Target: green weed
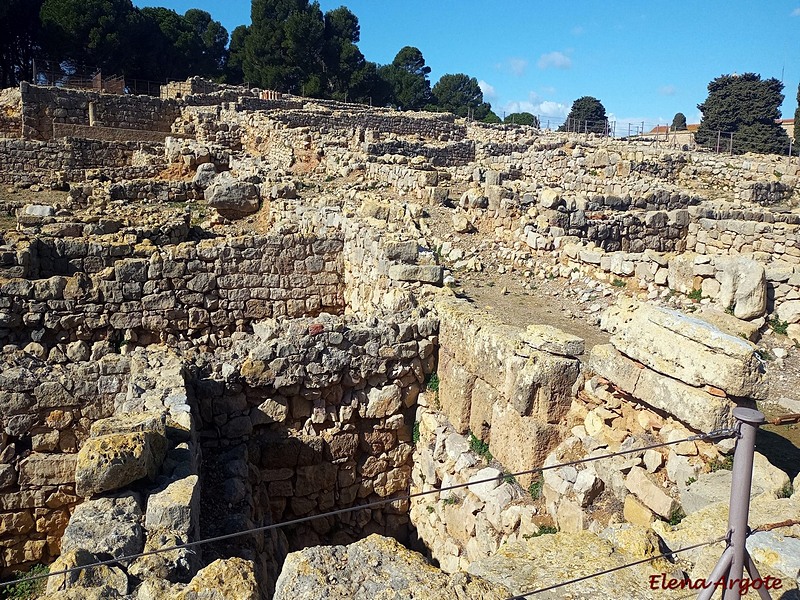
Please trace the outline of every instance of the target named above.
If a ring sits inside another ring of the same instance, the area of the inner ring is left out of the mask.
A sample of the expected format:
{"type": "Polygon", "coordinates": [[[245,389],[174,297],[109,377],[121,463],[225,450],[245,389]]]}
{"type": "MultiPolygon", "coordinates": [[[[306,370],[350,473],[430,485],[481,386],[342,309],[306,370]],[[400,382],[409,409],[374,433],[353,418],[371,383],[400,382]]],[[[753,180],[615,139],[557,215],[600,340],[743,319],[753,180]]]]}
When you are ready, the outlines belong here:
{"type": "Polygon", "coordinates": [[[777,316],[768,321],[769,326],[775,334],[783,335],[787,335],[789,323],[785,321],[781,321],[777,316]]]}
{"type": "Polygon", "coordinates": [[[0,595],[3,598],[7,600],[33,600],[43,594],[45,590],[47,580],[45,578],[33,580],[26,579],[27,576],[46,575],[49,571],[49,567],[45,565],[34,565],[27,574],[17,571],[13,573],[13,579],[22,579],[19,582],[5,588],[0,595]]]}
{"type": "Polygon", "coordinates": [[[470,433],[470,446],[471,450],[486,460],[490,462],[493,458],[489,448],[489,444],[478,439],[474,434],[470,433]]]}
{"type": "Polygon", "coordinates": [[[558,531],[557,527],[553,526],[544,525],[539,528],[538,532],[529,534],[523,534],[523,538],[527,540],[538,537],[544,535],[557,533],[558,531]]]}

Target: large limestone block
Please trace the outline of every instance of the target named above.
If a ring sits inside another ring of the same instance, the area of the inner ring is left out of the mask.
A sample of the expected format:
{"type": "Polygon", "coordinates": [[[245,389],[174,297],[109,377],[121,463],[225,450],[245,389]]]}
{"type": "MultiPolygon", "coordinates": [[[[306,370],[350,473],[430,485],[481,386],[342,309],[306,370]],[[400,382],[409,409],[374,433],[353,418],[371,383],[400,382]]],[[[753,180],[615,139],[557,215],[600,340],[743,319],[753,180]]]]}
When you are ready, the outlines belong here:
{"type": "Polygon", "coordinates": [[[240,218],[259,211],[260,199],[258,188],[252,183],[237,180],[230,176],[221,175],[215,178],[209,187],[205,190],[204,195],[209,206],[215,209],[224,216],[230,218],[240,218]]]}
{"type": "Polygon", "coordinates": [[[255,573],[255,568],[253,562],[237,557],[226,559],[219,559],[202,569],[198,573],[182,591],[174,596],[174,600],[259,600],[261,597],[255,573]]]}
{"type": "Polygon", "coordinates": [[[765,314],[767,306],[767,286],[765,269],[763,265],[751,259],[740,257],[733,257],[729,258],[717,258],[716,267],[722,270],[717,276],[721,283],[721,289],[719,293],[718,300],[724,308],[732,307],[734,316],[741,319],[750,319],[757,318],[765,314]]]}
{"type": "Polygon", "coordinates": [[[653,407],[664,411],[695,430],[707,432],[730,425],[731,410],[736,406],[729,399],[710,394],[699,388],[693,387],[643,367],[620,353],[610,344],[594,346],[591,351],[588,366],[595,373],[609,380],[622,390],[653,407]]]}
{"type": "Polygon", "coordinates": [[[501,390],[502,394],[521,415],[535,417],[543,423],[558,423],[568,411],[572,400],[572,388],[580,373],[580,365],[579,360],[537,351],[532,351],[528,357],[522,357],[515,355],[505,358],[505,380],[501,390]]]}
{"type": "Polygon", "coordinates": [[[461,600],[506,600],[511,594],[504,586],[490,584],[478,578],[469,579],[460,574],[448,575],[430,565],[420,554],[410,551],[393,539],[374,534],[348,546],[314,546],[288,555],[276,584],[274,600],[312,600],[404,600],[410,598],[417,600],[440,600],[444,598],[457,598],[461,600]]]}
{"type": "Polygon", "coordinates": [[[391,279],[398,281],[414,282],[418,281],[435,285],[442,285],[443,277],[443,267],[440,265],[422,265],[394,264],[389,267],[388,275],[391,279]]]}
{"type": "MultiPolygon", "coordinates": [[[[510,472],[519,472],[532,469],[542,465],[547,455],[560,442],[560,431],[557,425],[548,424],[535,417],[522,416],[510,404],[496,403],[493,408],[490,449],[493,456],[510,472]]],[[[532,475],[524,475],[517,478],[522,488],[527,488],[532,481],[532,475]]]]}
{"type": "Polygon", "coordinates": [[[646,470],[640,467],[632,467],[625,480],[626,487],[632,493],[648,508],[665,519],[669,519],[678,505],[678,502],[667,494],[658,486],[648,478],[646,470]]]}
{"type": "Polygon", "coordinates": [[[138,501],[132,493],[118,498],[100,498],[85,502],[77,507],[72,516],[61,540],[61,553],[67,553],[73,550],[85,550],[95,554],[108,554],[113,557],[117,557],[135,554],[142,551],[144,543],[144,534],[141,524],[142,512],[138,501]]]}
{"type": "Polygon", "coordinates": [[[753,321],[747,321],[736,317],[720,310],[706,306],[696,313],[697,317],[713,325],[723,331],[735,337],[746,339],[750,341],[755,342],[758,338],[760,326],[764,322],[759,320],[753,321]]]}
{"type": "MultiPolygon", "coordinates": [[[[691,485],[679,487],[681,504],[687,514],[693,513],[711,504],[718,502],[728,502],[730,497],[732,481],[732,471],[721,469],[711,473],[700,474],[691,485]]],[[[751,491],[751,498],[766,493],[778,495],[790,484],[789,476],[783,471],[772,465],[764,455],[755,451],[751,491]]]]}
{"type": "Polygon", "coordinates": [[[800,322],[800,300],[792,300],[783,302],[778,306],[776,311],[778,319],[792,324],[800,322]]]}
{"type": "Polygon", "coordinates": [[[694,260],[696,255],[692,253],[685,253],[674,257],[670,259],[668,267],[667,281],[669,288],[675,290],[684,294],[688,294],[693,291],[695,278],[694,271],[694,260]]]}
{"type": "Polygon", "coordinates": [[[157,475],[165,455],[164,437],[152,432],[135,432],[124,434],[112,434],[88,439],[81,448],[78,454],[75,476],[76,494],[86,497],[103,492],[119,489],[145,477],[152,479],[157,475]]]}
{"type": "Polygon", "coordinates": [[[522,335],[522,339],[535,349],[559,355],[570,357],[574,357],[583,354],[585,346],[584,340],[577,336],[572,335],[552,326],[543,324],[532,324],[527,326],[526,330],[522,335]]]}
{"type": "Polygon", "coordinates": [[[172,530],[181,533],[188,539],[195,530],[199,513],[199,487],[197,475],[191,475],[171,483],[161,491],[150,495],[148,499],[145,522],[148,531],[159,529],[172,530]]]}
{"type": "MultiPolygon", "coordinates": [[[[126,574],[120,567],[110,566],[101,566],[88,569],[73,571],[69,573],[50,577],[47,581],[47,593],[54,597],[62,598],[65,591],[76,588],[81,589],[92,590],[76,595],[77,598],[113,598],[127,595],[129,584],[126,574]]],[[[50,572],[63,571],[95,563],[101,560],[98,556],[85,550],[72,550],[61,555],[50,567],[50,572]]]]}
{"type": "Polygon", "coordinates": [[[458,433],[465,433],[469,427],[471,411],[471,406],[473,391],[476,381],[476,375],[465,368],[458,360],[444,350],[440,351],[440,359],[438,371],[439,381],[439,388],[438,393],[441,409],[458,433]]]}
{"type": "MultiPolygon", "coordinates": [[[[610,543],[587,531],[537,536],[524,542],[506,544],[490,557],[477,560],[468,567],[467,572],[509,590],[512,597],[581,577],[620,567],[631,561],[631,557],[616,550],[610,543]]],[[[571,585],[531,597],[553,600],[569,597],[590,600],[601,600],[611,598],[624,598],[628,600],[651,600],[654,596],[647,583],[654,569],[649,563],[619,570],[611,576],[601,577],[591,577],[571,585]]]]}
{"type": "Polygon", "coordinates": [[[650,305],[645,303],[639,304],[622,298],[618,304],[609,308],[603,316],[603,326],[613,334],[611,342],[620,352],[660,373],[697,387],[708,385],[722,390],[731,396],[763,398],[766,392],[759,359],[755,352],[755,346],[746,340],[732,336],[705,321],[676,311],[650,305]]]}

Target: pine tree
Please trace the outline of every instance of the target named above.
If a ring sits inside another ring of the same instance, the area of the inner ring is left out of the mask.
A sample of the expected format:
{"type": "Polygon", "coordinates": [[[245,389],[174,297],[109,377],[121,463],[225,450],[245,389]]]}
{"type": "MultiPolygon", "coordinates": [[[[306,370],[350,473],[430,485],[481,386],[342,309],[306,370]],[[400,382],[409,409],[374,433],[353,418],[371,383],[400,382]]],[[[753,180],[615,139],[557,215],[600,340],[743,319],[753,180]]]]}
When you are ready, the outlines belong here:
{"type": "Polygon", "coordinates": [[[593,97],[585,96],[574,101],[571,110],[567,117],[565,124],[559,127],[559,131],[565,131],[570,130],[582,132],[597,133],[606,133],[607,129],[607,118],[605,108],[599,100],[593,97]]]}
{"type": "Polygon", "coordinates": [[[715,148],[722,131],[723,146],[727,151],[731,134],[733,136],[732,149],[734,153],[754,152],[763,153],[785,153],[789,142],[786,132],[777,121],[780,117],[780,106],[783,100],[783,83],[773,78],[762,80],[759,74],[747,73],[741,75],[722,75],[708,84],[709,94],[705,102],[697,106],[704,115],[695,137],[698,144],[715,148]]]}

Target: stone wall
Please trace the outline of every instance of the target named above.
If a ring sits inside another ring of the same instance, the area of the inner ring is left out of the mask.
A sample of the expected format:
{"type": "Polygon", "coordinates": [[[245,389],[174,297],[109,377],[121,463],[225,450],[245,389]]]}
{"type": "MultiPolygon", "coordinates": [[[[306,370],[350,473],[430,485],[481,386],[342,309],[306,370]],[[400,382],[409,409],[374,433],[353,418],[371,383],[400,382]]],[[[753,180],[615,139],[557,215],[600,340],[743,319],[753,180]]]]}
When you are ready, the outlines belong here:
{"type": "Polygon", "coordinates": [[[19,138],[22,134],[22,103],[20,90],[16,88],[8,88],[0,91],[0,138],[19,138]]]}
{"type": "Polygon", "coordinates": [[[115,396],[124,390],[128,367],[127,360],[117,355],[89,361],[89,349],[81,342],[69,350],[73,359],[55,369],[33,356],[18,350],[4,352],[0,386],[0,399],[2,426],[2,451],[0,455],[0,550],[0,571],[7,575],[13,568],[54,558],[59,555],[59,541],[69,519],[70,511],[81,501],[75,492],[76,452],[88,436],[92,422],[111,415],[115,396]]]}
{"type": "Polygon", "coordinates": [[[313,315],[323,311],[338,312],[343,311],[341,252],[341,237],[318,238],[288,233],[284,235],[239,237],[221,242],[210,240],[159,249],[147,243],[138,244],[133,240],[104,244],[79,238],[65,238],[50,246],[38,245],[28,260],[31,273],[50,274],[49,269],[59,269],[59,273],[43,279],[10,279],[0,286],[4,327],[0,331],[4,340],[22,342],[34,339],[52,347],[58,340],[122,338],[159,339],[181,339],[211,336],[215,339],[265,317],[313,315]]]}
{"type": "MultiPolygon", "coordinates": [[[[557,187],[576,194],[643,197],[650,193],[696,191],[697,195],[763,204],[791,203],[798,199],[795,190],[800,164],[778,156],[760,155],[733,156],[696,152],[681,152],[641,143],[632,143],[593,136],[582,136],[553,132],[541,132],[527,128],[497,130],[477,124],[469,124],[469,137],[477,141],[477,160],[480,165],[510,173],[527,181],[533,181],[545,187],[557,187]]],[[[468,182],[473,172],[465,168],[457,171],[457,178],[468,182]]]]}
{"type": "Polygon", "coordinates": [[[452,167],[465,165],[475,161],[475,147],[474,142],[467,140],[450,143],[446,145],[436,146],[428,144],[407,142],[402,140],[392,140],[364,144],[364,153],[374,156],[389,155],[400,155],[413,158],[420,156],[426,158],[429,163],[437,167],[452,167]]]}
{"type": "MultiPolygon", "coordinates": [[[[268,515],[277,522],[407,494],[410,482],[414,407],[422,385],[435,368],[436,318],[422,310],[393,315],[382,320],[345,320],[329,316],[278,323],[269,320],[255,327],[255,336],[242,337],[231,350],[217,353],[231,368],[198,375],[196,392],[204,425],[204,448],[216,454],[237,452],[239,446],[249,466],[246,484],[254,493],[247,503],[241,495],[221,498],[223,505],[232,505],[247,518],[258,522],[268,515]]],[[[408,502],[400,501],[295,527],[286,532],[292,548],[353,540],[375,531],[406,538],[408,502]]],[[[221,481],[218,490],[236,490],[232,482],[221,481]]]]}
{"type": "Polygon", "coordinates": [[[416,531],[416,538],[423,543],[443,571],[449,573],[464,571],[475,561],[493,555],[502,545],[527,539],[539,533],[537,509],[532,503],[530,494],[521,488],[513,478],[504,479],[499,469],[486,466],[485,458],[476,454],[471,448],[469,439],[455,432],[443,416],[432,408],[433,394],[428,392],[421,396],[417,416],[418,439],[413,457],[413,493],[428,492],[439,488],[479,481],[483,482],[450,491],[414,498],[411,503],[410,517],[416,531]]]}
{"type": "Polygon", "coordinates": [[[85,179],[85,169],[112,169],[132,166],[136,153],[163,154],[163,149],[154,144],[135,142],[119,142],[72,138],[44,141],[13,139],[0,139],[0,181],[7,183],[21,182],[37,177],[43,181],[54,180],[60,172],[72,181],[81,181],[85,179]]]}
{"type": "Polygon", "coordinates": [[[53,124],[53,138],[80,138],[90,140],[99,140],[115,142],[140,142],[163,143],[167,136],[191,138],[193,136],[184,136],[170,132],[114,128],[108,127],[58,123],[53,124]]]}
{"type": "Polygon", "coordinates": [[[455,116],[447,113],[434,114],[430,113],[406,113],[376,109],[369,111],[360,111],[356,114],[343,111],[318,111],[307,109],[302,111],[288,110],[270,116],[292,128],[305,127],[320,129],[323,133],[327,130],[354,130],[369,131],[374,135],[422,136],[427,139],[443,141],[460,141],[466,137],[466,127],[455,122],[455,116]]]}
{"type": "MultiPolygon", "coordinates": [[[[439,401],[442,412],[458,433],[470,432],[490,447],[492,455],[512,473],[541,466],[544,457],[560,440],[562,433],[559,423],[568,410],[575,393],[574,387],[580,382],[580,363],[575,357],[583,352],[583,340],[546,326],[531,325],[527,330],[505,325],[461,300],[443,300],[436,305],[441,320],[439,342],[439,401]]],[[[520,477],[520,483],[526,488],[531,482],[530,476],[520,477]]]]}
{"type": "Polygon", "coordinates": [[[96,92],[34,86],[24,83],[20,87],[23,105],[23,137],[28,139],[48,140],[54,137],[53,123],[151,131],[170,132],[172,124],[180,115],[180,104],[174,100],[163,100],[147,96],[126,96],[103,94],[96,92]]]}

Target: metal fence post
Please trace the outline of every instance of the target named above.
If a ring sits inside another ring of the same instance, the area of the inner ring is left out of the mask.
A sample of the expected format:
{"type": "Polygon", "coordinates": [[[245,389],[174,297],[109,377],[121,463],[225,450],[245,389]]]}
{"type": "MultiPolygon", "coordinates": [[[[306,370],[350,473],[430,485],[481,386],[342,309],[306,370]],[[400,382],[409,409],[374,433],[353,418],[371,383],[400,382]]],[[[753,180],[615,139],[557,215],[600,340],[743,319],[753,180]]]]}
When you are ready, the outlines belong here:
{"type": "MultiPolygon", "coordinates": [[[[728,531],[728,546],[707,581],[711,584],[698,595],[698,600],[709,600],[718,589],[715,583],[724,577],[725,585],[723,595],[723,600],[733,600],[741,597],[739,584],[742,580],[743,572],[746,567],[751,580],[761,579],[746,549],[746,541],[748,534],[748,520],[756,435],[760,425],[766,422],[764,414],[757,410],[739,407],[733,410],[738,436],[734,456],[729,512],[728,531]]],[[[757,591],[763,600],[771,600],[769,593],[762,585],[757,591]]]]}

